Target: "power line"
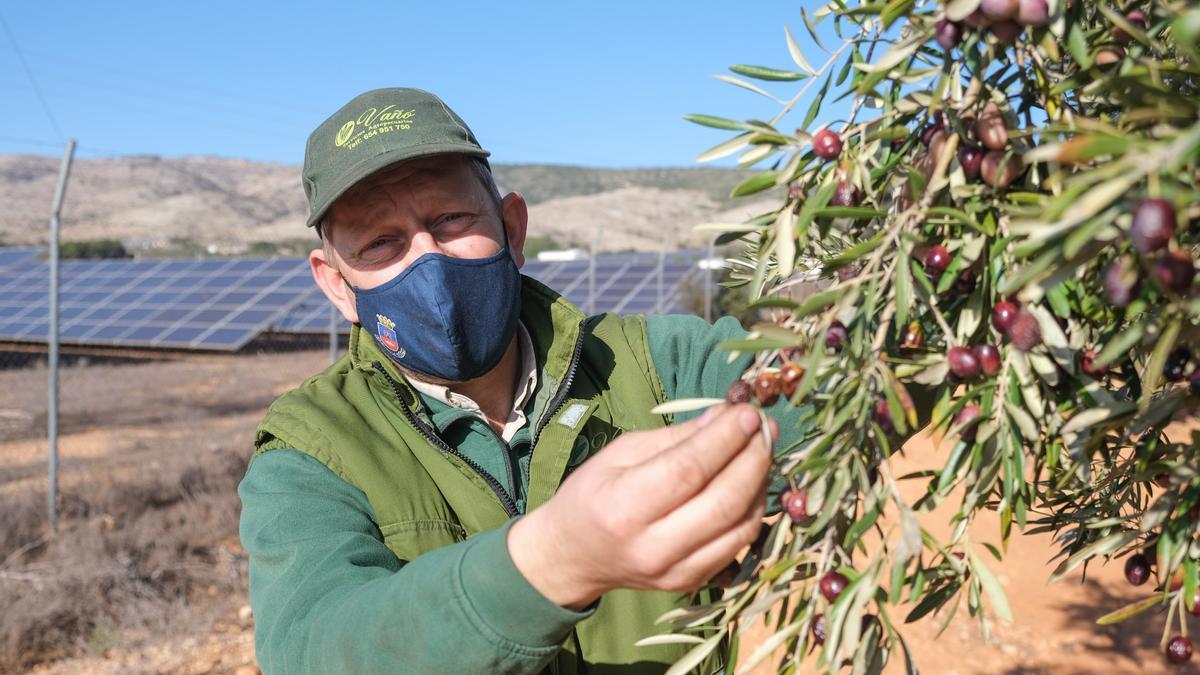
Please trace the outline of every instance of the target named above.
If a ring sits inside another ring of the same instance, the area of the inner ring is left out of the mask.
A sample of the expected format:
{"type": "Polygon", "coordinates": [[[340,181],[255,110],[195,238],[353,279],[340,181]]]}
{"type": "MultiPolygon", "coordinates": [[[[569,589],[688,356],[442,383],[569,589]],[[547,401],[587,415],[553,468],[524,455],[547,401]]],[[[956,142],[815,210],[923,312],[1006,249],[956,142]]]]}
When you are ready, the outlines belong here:
{"type": "Polygon", "coordinates": [[[25,58],[11,30],[2,15],[0,15],[0,24],[12,45],[23,68],[32,86],[51,125],[60,141],[65,142],[65,139],[57,122],[37,83],[36,79],[25,58]]]}
{"type": "MultiPolygon", "coordinates": [[[[156,103],[165,103],[176,102],[186,105],[189,110],[206,109],[227,116],[246,117],[261,121],[266,115],[258,110],[250,110],[243,106],[232,108],[214,104],[210,97],[198,99],[154,93],[126,85],[47,73],[45,68],[41,69],[43,81],[58,82],[100,90],[106,94],[125,93],[139,98],[148,99],[156,103]]],[[[52,97],[62,97],[61,93],[53,89],[47,90],[52,97]]],[[[291,122],[299,128],[306,127],[298,122],[291,122]]]]}
{"type": "Polygon", "coordinates": [[[0,142],[28,145],[33,146],[46,147],[58,149],[64,146],[63,142],[58,142],[7,136],[0,135],[0,142]]]}
{"type": "MultiPolygon", "coordinates": [[[[278,130],[219,121],[210,117],[201,118],[180,114],[166,110],[146,107],[86,96],[81,96],[73,92],[69,93],[51,91],[52,97],[67,100],[88,102],[97,106],[127,111],[160,119],[170,119],[190,123],[197,128],[208,129],[224,129],[249,133],[271,138],[292,140],[303,139],[305,135],[297,125],[295,134],[283,132],[278,130]]],[[[19,84],[0,80],[0,85],[5,85],[13,89],[26,89],[19,84]]]]}
{"type": "Polygon", "coordinates": [[[72,73],[84,69],[104,72],[134,79],[139,82],[152,82],[173,88],[186,90],[190,93],[206,90],[210,94],[204,98],[211,99],[214,94],[236,103],[252,103],[294,112],[302,112],[320,116],[322,120],[330,111],[321,109],[311,108],[289,102],[282,102],[277,99],[254,96],[245,93],[182,80],[173,79],[99,63],[79,60],[35,50],[27,50],[27,53],[43,61],[51,61],[72,66],[72,73]]]}

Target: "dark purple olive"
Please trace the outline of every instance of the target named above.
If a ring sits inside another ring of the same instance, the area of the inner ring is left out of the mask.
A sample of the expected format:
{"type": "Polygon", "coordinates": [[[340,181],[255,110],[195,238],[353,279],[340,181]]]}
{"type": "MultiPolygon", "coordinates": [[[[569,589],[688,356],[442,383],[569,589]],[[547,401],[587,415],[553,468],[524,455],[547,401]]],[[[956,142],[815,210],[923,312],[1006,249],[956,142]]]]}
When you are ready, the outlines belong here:
{"type": "Polygon", "coordinates": [[[1019,0],[1018,9],[1016,16],[1016,22],[1024,26],[1044,26],[1048,21],[1048,5],[1047,0],[1019,0]]]}
{"type": "Polygon", "coordinates": [[[979,7],[983,14],[991,21],[1000,21],[1013,18],[1017,14],[1019,7],[1019,0],[982,0],[979,7]]]}
{"type": "Polygon", "coordinates": [[[1108,365],[1099,366],[1094,362],[1098,353],[1094,350],[1086,350],[1082,357],[1081,369],[1084,374],[1094,379],[1101,379],[1108,373],[1109,369],[1108,365]]]}
{"type": "Polygon", "coordinates": [[[1043,342],[1039,324],[1035,316],[1030,311],[1020,310],[1007,334],[1008,338],[1015,347],[1021,351],[1028,352],[1043,342]]]}
{"type": "Polygon", "coordinates": [[[849,583],[848,578],[840,573],[835,571],[829,571],[821,579],[819,583],[821,593],[828,602],[834,602],[849,583]]]}
{"type": "Polygon", "coordinates": [[[1193,396],[1200,396],[1200,369],[1196,369],[1189,378],[1189,387],[1193,396]]]}
{"type": "Polygon", "coordinates": [[[1151,574],[1151,569],[1149,560],[1143,555],[1138,554],[1129,557],[1125,564],[1124,571],[1125,577],[1130,584],[1134,586],[1139,586],[1145,583],[1149,578],[1151,574]]]}
{"type": "Polygon", "coordinates": [[[1193,260],[1187,252],[1180,250],[1172,250],[1164,253],[1155,261],[1152,270],[1155,280],[1167,291],[1178,294],[1186,294],[1191,288],[1196,274],[1193,260]]]}
{"type": "Polygon", "coordinates": [[[989,30],[1001,44],[1011,44],[1020,36],[1023,30],[1023,26],[1015,21],[1007,20],[993,23],[989,26],[989,30]]]}
{"type": "Polygon", "coordinates": [[[827,638],[825,617],[824,614],[819,614],[814,617],[811,629],[814,642],[817,645],[823,645],[827,638]]]}
{"type": "Polygon", "coordinates": [[[1139,270],[1136,264],[1125,258],[1119,258],[1113,262],[1106,271],[1104,281],[1105,294],[1110,303],[1117,307],[1125,307],[1137,295],[1140,288],[1139,270]]]}
{"type": "Polygon", "coordinates": [[[999,351],[995,346],[987,344],[974,346],[974,352],[979,361],[983,374],[988,377],[992,377],[998,373],[1001,367],[1001,359],[999,351]]]}
{"type": "MultiPolygon", "coordinates": [[[[1148,23],[1146,15],[1139,11],[1135,10],[1126,14],[1124,18],[1135,27],[1143,31],[1147,29],[1148,23]]],[[[1114,25],[1112,29],[1112,35],[1114,39],[1123,44],[1127,44],[1133,41],[1133,36],[1119,26],[1114,25]]]]}
{"type": "Polygon", "coordinates": [[[923,145],[930,147],[936,133],[943,130],[941,126],[931,124],[924,128],[921,133],[921,140],[923,145]]]}
{"type": "Polygon", "coordinates": [[[886,399],[878,399],[875,403],[872,415],[873,419],[886,434],[890,434],[894,432],[895,428],[888,404],[886,399]]]}
{"type": "Polygon", "coordinates": [[[987,150],[1001,150],[1008,144],[1008,135],[1007,122],[997,103],[989,100],[985,104],[974,124],[974,128],[976,135],[987,150]]]}
{"type": "Polygon", "coordinates": [[[1006,300],[998,301],[993,307],[992,314],[992,324],[1000,334],[1006,335],[1015,321],[1020,309],[1017,304],[1006,300]]]}
{"type": "Polygon", "coordinates": [[[959,23],[943,18],[937,22],[934,33],[936,42],[946,51],[950,51],[959,44],[962,33],[962,29],[959,23]]]}
{"type": "Polygon", "coordinates": [[[1169,201],[1159,198],[1152,198],[1142,201],[1134,210],[1129,234],[1132,245],[1139,253],[1144,255],[1164,248],[1175,234],[1177,224],[1174,206],[1169,201]]]}
{"type": "Polygon", "coordinates": [[[979,29],[986,28],[990,23],[990,19],[983,13],[981,9],[978,8],[964,19],[964,23],[968,26],[974,29],[979,29]]]}
{"type": "Polygon", "coordinates": [[[1186,371],[1191,359],[1191,353],[1189,349],[1185,347],[1181,347],[1175,349],[1169,353],[1163,367],[1163,378],[1170,382],[1178,382],[1183,380],[1186,375],[1186,371]]]}
{"type": "Polygon", "coordinates": [[[828,329],[826,335],[826,346],[835,350],[839,350],[848,342],[849,338],[847,328],[839,320],[834,320],[828,329]]]}
{"type": "Polygon", "coordinates": [[[859,205],[861,198],[860,192],[856,186],[851,183],[844,181],[840,181],[836,186],[831,199],[831,204],[835,206],[844,207],[854,207],[859,205]]]}
{"type": "Polygon", "coordinates": [[[781,507],[788,515],[793,522],[799,524],[807,524],[809,521],[809,515],[807,511],[807,494],[805,490],[789,489],[782,494],[780,501],[781,507]]]}
{"type": "Polygon", "coordinates": [[[1178,635],[1173,637],[1168,641],[1165,652],[1167,660],[1172,664],[1177,665],[1185,663],[1191,659],[1193,650],[1192,642],[1188,638],[1178,635]]]}
{"type": "Polygon", "coordinates": [[[981,361],[972,349],[960,346],[950,347],[947,355],[947,359],[950,371],[957,377],[964,380],[968,380],[978,376],[981,370],[981,361]]]}
{"type": "Polygon", "coordinates": [[[960,428],[960,435],[963,440],[968,441],[972,441],[976,438],[977,424],[981,414],[981,410],[977,405],[969,404],[963,407],[955,418],[955,426],[960,428]]]}
{"type": "Polygon", "coordinates": [[[973,180],[979,177],[982,161],[984,154],[982,150],[976,146],[970,145],[963,145],[959,150],[958,157],[964,173],[969,180],[973,180]]]}
{"type": "Polygon", "coordinates": [[[980,174],[984,183],[988,186],[998,190],[1006,188],[1024,172],[1024,165],[1022,159],[1018,156],[998,150],[986,152],[981,162],[980,174]]]}
{"type": "Polygon", "coordinates": [[[843,147],[843,142],[839,135],[829,130],[823,130],[814,135],[812,142],[812,146],[814,151],[817,156],[828,161],[835,159],[840,155],[843,147]]]}
{"type": "Polygon", "coordinates": [[[968,267],[961,270],[952,287],[953,292],[959,296],[965,296],[970,294],[975,289],[976,283],[976,276],[973,268],[968,267]]]}
{"type": "Polygon", "coordinates": [[[929,274],[934,277],[938,277],[946,270],[950,263],[952,257],[946,248],[941,245],[934,245],[928,249],[923,258],[924,267],[929,274]]]}

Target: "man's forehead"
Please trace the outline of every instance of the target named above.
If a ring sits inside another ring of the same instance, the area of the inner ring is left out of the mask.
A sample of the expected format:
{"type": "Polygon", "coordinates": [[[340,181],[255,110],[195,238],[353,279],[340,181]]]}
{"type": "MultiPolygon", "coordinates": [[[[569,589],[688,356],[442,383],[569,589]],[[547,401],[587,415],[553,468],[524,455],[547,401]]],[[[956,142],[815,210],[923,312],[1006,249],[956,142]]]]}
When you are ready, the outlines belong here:
{"type": "Polygon", "coordinates": [[[424,158],[390,167],[363,180],[339,199],[330,210],[358,210],[362,208],[376,208],[383,204],[390,204],[424,194],[432,198],[460,197],[465,198],[477,197],[475,187],[465,158],[453,157],[424,158]]]}
{"type": "Polygon", "coordinates": [[[386,168],[368,177],[349,190],[330,207],[329,226],[336,220],[344,229],[361,231],[369,228],[371,222],[383,212],[415,199],[419,202],[433,202],[446,200],[479,202],[482,207],[487,201],[478,181],[473,178],[469,165],[470,159],[460,155],[440,155],[411,160],[386,168]]]}

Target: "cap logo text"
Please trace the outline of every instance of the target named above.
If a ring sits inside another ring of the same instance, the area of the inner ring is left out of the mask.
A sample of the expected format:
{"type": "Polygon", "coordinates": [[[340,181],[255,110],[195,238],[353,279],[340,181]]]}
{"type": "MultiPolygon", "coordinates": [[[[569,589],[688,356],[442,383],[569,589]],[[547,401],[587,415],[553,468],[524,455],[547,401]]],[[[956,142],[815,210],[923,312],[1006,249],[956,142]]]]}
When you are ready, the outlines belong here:
{"type": "Polygon", "coordinates": [[[354,120],[348,121],[341,126],[335,137],[335,146],[352,150],[364,141],[382,134],[411,129],[417,110],[400,108],[393,104],[380,108],[371,107],[365,110],[354,120]]]}

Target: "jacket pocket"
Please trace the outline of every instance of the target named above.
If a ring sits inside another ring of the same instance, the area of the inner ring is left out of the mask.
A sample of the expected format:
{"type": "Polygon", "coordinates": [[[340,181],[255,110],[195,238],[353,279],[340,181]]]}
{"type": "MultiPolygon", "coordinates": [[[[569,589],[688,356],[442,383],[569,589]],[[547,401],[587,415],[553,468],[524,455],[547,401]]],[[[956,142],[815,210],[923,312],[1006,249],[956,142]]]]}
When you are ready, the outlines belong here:
{"type": "Polygon", "coordinates": [[[426,552],[464,540],[467,534],[461,525],[453,521],[432,519],[404,521],[382,525],[379,530],[383,536],[385,545],[401,560],[409,561],[426,552]]]}

